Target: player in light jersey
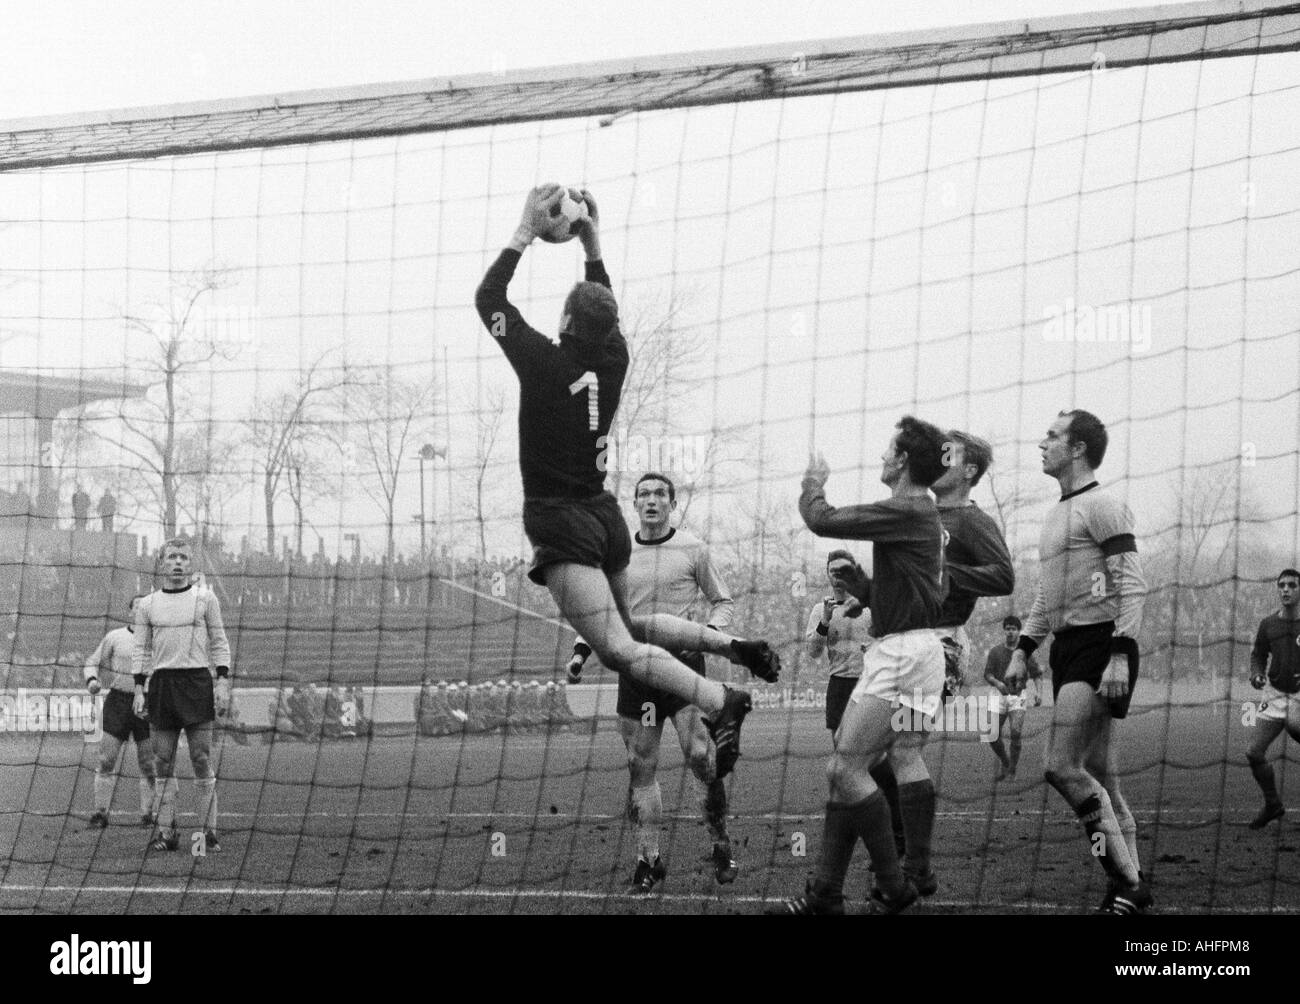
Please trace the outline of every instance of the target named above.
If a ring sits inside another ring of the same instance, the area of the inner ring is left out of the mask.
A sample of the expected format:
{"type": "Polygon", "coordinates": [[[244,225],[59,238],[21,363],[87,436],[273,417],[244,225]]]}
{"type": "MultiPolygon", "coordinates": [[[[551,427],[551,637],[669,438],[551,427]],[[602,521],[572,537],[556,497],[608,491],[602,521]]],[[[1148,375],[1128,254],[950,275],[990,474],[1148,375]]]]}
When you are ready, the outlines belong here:
{"type": "Polygon", "coordinates": [[[133,662],[136,714],[149,717],[157,760],[158,789],[155,836],[148,847],[155,851],[175,851],[180,843],[176,827],[174,763],[180,730],[185,731],[194,774],[204,851],[214,853],[222,850],[217,833],[217,797],[210,759],[215,718],[229,708],[231,655],[217,597],[209,588],[191,582],[192,552],[189,541],[174,538],[165,544],[163,557],[165,586],[141,599],[135,607],[135,646],[133,662]],[[210,666],[216,666],[217,679],[214,686],[210,666]]]}
{"type": "Polygon", "coordinates": [[[1252,829],[1262,829],[1270,822],[1283,816],[1286,810],[1277,791],[1273,768],[1267,759],[1268,749],[1285,728],[1293,740],[1300,741],[1300,571],[1290,568],[1281,571],[1276,581],[1281,608],[1261,621],[1250,656],[1251,686],[1263,691],[1260,711],[1247,757],[1252,773],[1264,796],[1264,806],[1250,825],[1252,829]]]}
{"type": "Polygon", "coordinates": [[[815,660],[825,652],[829,663],[829,675],[826,696],[825,724],[834,737],[852,692],[862,672],[862,655],[869,637],[871,619],[869,611],[846,590],[842,579],[859,566],[850,551],[837,548],[829,553],[827,559],[827,574],[832,593],[811,607],[805,635],[808,655],[815,660]]]}
{"type": "Polygon", "coordinates": [[[529,325],[508,297],[508,286],[523,253],[538,235],[547,233],[566,193],[559,185],[543,185],[528,194],[519,227],[479,284],[475,300],[481,320],[503,351],[520,382],[519,435],[525,530],[535,549],[529,579],[548,588],[562,614],[613,671],[672,694],[704,710],[717,751],[717,776],[726,777],[738,759],[740,727],[752,705],[748,693],[699,676],[670,653],[687,651],[722,655],[771,683],[779,677],[780,659],[765,641],[744,641],[667,614],[635,618],[628,611],[626,573],[632,543],[617,501],[604,489],[606,444],[629,364],[629,350],[618,325],[618,308],[601,254],[598,208],[589,192],[582,193],[591,220],[578,231],[586,256],[585,281],[576,284],[565,299],[558,345],[529,325]]]}
{"type": "MultiPolygon", "coordinates": [[[[656,775],[665,721],[672,720],[696,789],[696,799],[712,842],[711,859],[718,884],[734,882],[738,872],[726,826],[727,802],[725,785],[716,775],[716,752],[698,710],[673,694],[641,685],[627,676],[619,676],[617,711],[630,769],[629,816],[635,827],[638,857],[631,885],[634,892],[647,893],[667,874],[658,848],[662,819],[662,793],[656,775]]],[[[654,472],[643,474],[634,487],[634,504],[640,527],[634,538],[627,578],[629,611],[635,616],[661,613],[689,619],[700,596],[710,605],[705,622],[716,631],[731,625],[734,601],[710,559],[706,545],[687,531],[669,524],[676,505],[675,485],[668,476],[654,472]]],[[[589,647],[579,638],[569,668],[570,679],[579,673],[589,647]]],[[[705,675],[704,655],[687,651],[677,657],[699,675],[705,675]]]]}
{"type": "Polygon", "coordinates": [[[1098,913],[1129,916],[1147,910],[1153,898],[1139,867],[1136,822],[1120,790],[1112,739],[1114,722],[1126,717],[1139,669],[1138,633],[1146,589],[1134,537],[1135,521],[1129,508],[1100,487],[1094,473],[1104,459],[1108,442],[1105,426],[1092,414],[1079,409],[1061,412],[1039,445],[1044,473],[1058,480],[1062,495],[1042,526],[1039,549],[1040,573],[1034,603],[1005,678],[1010,688],[1023,686],[1027,673],[1026,659],[1050,632],[1054,636],[1049,656],[1055,702],[1044,776],[1074,810],[1088,836],[1089,856],[1096,858],[1108,877],[1109,888],[1098,913]]]}
{"type": "Polygon", "coordinates": [[[101,737],[94,781],[94,811],[89,821],[92,827],[104,828],[108,826],[119,755],[126,742],[134,738],[140,775],[139,782],[140,813],[142,825],[147,827],[153,824],[155,761],[148,721],[134,714],[133,703],[134,606],[143,596],[135,596],[128,604],[128,616],[132,618],[127,625],[108,632],[87,660],[83,672],[89,693],[97,696],[106,685],[109,690],[101,711],[101,737]]]}
{"type": "MultiPolygon", "coordinates": [[[[1024,683],[1010,684],[1005,679],[1012,655],[1018,646],[1022,622],[1015,615],[1009,615],[1003,619],[1004,642],[992,647],[987,654],[983,679],[993,690],[990,696],[990,713],[998,716],[999,722],[995,740],[989,744],[999,764],[994,780],[1015,779],[1021,752],[1023,727],[1029,700],[1024,683]]],[[[1038,707],[1041,703],[1039,680],[1042,674],[1035,657],[1030,655],[1027,666],[1029,683],[1033,690],[1033,706],[1038,707]]]]}

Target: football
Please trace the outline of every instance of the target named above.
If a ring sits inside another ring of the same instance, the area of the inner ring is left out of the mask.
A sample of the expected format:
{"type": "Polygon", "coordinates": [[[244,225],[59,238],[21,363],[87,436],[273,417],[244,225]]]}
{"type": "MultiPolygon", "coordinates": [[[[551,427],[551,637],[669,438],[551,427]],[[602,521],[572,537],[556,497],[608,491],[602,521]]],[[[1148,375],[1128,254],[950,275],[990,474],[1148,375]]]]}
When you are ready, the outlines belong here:
{"type": "Polygon", "coordinates": [[[551,208],[551,225],[549,229],[537,235],[543,240],[552,243],[563,243],[576,237],[589,219],[588,209],[580,191],[575,188],[568,188],[561,199],[551,208]]]}

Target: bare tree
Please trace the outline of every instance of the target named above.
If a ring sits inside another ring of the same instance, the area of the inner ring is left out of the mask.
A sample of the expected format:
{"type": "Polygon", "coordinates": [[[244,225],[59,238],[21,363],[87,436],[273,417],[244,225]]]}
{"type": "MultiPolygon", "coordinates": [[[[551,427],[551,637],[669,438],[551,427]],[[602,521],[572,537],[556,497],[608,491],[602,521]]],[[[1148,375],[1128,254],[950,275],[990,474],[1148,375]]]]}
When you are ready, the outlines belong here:
{"type": "Polygon", "coordinates": [[[142,476],[142,484],[160,512],[165,537],[176,534],[180,483],[184,471],[177,446],[182,437],[203,426],[203,410],[190,389],[191,378],[211,370],[214,361],[235,358],[239,342],[217,339],[217,332],[203,322],[201,303],[215,292],[232,285],[231,271],[211,266],[181,278],[174,286],[170,301],[147,314],[123,316],[128,328],[147,336],[149,348],[131,361],[159,391],[144,398],[109,403],[86,414],[87,429],[107,446],[133,459],[132,468],[142,476]]]}
{"type": "Polygon", "coordinates": [[[398,378],[389,365],[377,379],[361,380],[347,390],[345,410],[349,419],[343,445],[347,455],[355,455],[357,464],[365,474],[358,480],[364,492],[383,511],[386,527],[386,555],[391,563],[395,550],[396,500],[400,475],[407,461],[415,457],[415,446],[429,437],[433,428],[434,383],[430,380],[398,378]]]}
{"type": "Polygon", "coordinates": [[[258,401],[243,422],[247,442],[255,454],[255,470],[260,479],[265,522],[267,553],[274,555],[276,550],[276,504],[287,492],[295,507],[298,547],[300,552],[304,493],[301,475],[316,473],[319,465],[314,460],[315,449],[328,440],[325,407],[342,390],[356,382],[346,365],[332,369],[327,363],[332,353],[326,351],[301,372],[293,387],[275,394],[268,400],[258,401]]]}
{"type": "Polygon", "coordinates": [[[487,561],[486,530],[487,517],[485,496],[492,464],[492,454],[498,438],[506,411],[507,399],[505,392],[498,386],[488,386],[479,397],[474,413],[476,426],[475,433],[475,450],[472,473],[474,481],[475,515],[478,531],[480,561],[487,561]]]}

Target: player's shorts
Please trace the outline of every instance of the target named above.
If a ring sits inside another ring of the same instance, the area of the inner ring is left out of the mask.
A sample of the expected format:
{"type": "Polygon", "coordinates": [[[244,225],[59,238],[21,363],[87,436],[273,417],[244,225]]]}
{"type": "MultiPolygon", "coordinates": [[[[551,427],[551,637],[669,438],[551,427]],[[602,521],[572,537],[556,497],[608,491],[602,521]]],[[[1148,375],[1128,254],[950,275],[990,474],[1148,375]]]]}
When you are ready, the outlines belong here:
{"type": "Polygon", "coordinates": [[[827,728],[832,732],[837,730],[852,693],[860,678],[837,675],[831,675],[828,680],[826,694],[825,721],[827,728]]]}
{"type": "Polygon", "coordinates": [[[151,728],[155,730],[177,731],[190,726],[215,721],[214,685],[210,671],[206,668],[156,670],[150,677],[148,695],[148,711],[151,728]]]}
{"type": "MultiPolygon", "coordinates": [[[[1066,684],[1080,682],[1086,683],[1095,691],[1099,686],[1112,654],[1111,641],[1114,629],[1113,621],[1064,629],[1054,634],[1048,661],[1052,672],[1053,698],[1057,697],[1061,688],[1066,684]]],[[[1126,717],[1139,673],[1139,658],[1134,655],[1129,658],[1129,689],[1123,697],[1107,701],[1111,717],[1118,720],[1126,717]]]]}
{"type": "Polygon", "coordinates": [[[994,690],[989,696],[989,710],[991,714],[999,715],[1026,711],[1028,707],[1028,695],[1024,693],[1013,695],[1004,695],[994,690]]]}
{"type": "Polygon", "coordinates": [[[934,629],[926,628],[891,634],[872,641],[863,655],[863,672],[850,696],[851,701],[856,702],[864,696],[878,697],[896,706],[901,705],[932,717],[940,706],[945,679],[945,659],[943,647],[934,629]]]}
{"type": "Polygon", "coordinates": [[[1285,722],[1289,713],[1300,716],[1300,694],[1285,694],[1267,683],[1262,691],[1258,718],[1274,721],[1285,722]]]}
{"type": "Polygon", "coordinates": [[[545,569],[552,564],[571,563],[600,568],[608,575],[620,572],[628,566],[631,553],[631,538],[616,499],[606,491],[597,496],[581,499],[554,498],[526,499],[524,506],[524,528],[535,550],[528,576],[535,583],[545,586],[545,569]]]}
{"type": "Polygon", "coordinates": [[[102,711],[102,732],[123,743],[132,738],[138,744],[148,741],[150,737],[150,727],[148,721],[135,715],[133,707],[134,695],[117,689],[111,689],[105,699],[102,711]]]}
{"type": "MultiPolygon", "coordinates": [[[[616,710],[620,717],[641,722],[649,711],[653,710],[653,722],[660,725],[692,703],[680,697],[639,683],[626,675],[620,674],[618,678],[618,692],[616,710]],[[647,704],[654,706],[648,709],[647,704]]],[[[701,652],[678,653],[675,657],[700,676],[706,676],[705,658],[701,652]]]]}

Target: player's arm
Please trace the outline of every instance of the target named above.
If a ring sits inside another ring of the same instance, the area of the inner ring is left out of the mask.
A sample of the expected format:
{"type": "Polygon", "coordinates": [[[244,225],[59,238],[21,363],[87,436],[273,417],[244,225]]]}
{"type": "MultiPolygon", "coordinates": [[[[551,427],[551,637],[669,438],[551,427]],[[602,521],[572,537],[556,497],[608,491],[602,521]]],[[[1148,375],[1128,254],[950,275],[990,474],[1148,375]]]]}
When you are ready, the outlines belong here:
{"type": "Polygon", "coordinates": [[[813,659],[819,658],[825,650],[831,614],[834,602],[833,597],[827,597],[813,606],[810,612],[805,635],[807,653],[813,659]]]}
{"type": "Polygon", "coordinates": [[[916,535],[916,513],[883,503],[860,504],[836,508],[827,502],[824,487],[829,475],[829,466],[821,455],[817,453],[811,460],[803,479],[799,507],[800,514],[808,528],[818,536],[845,539],[878,541],[913,540],[916,535]]]}
{"type": "Polygon", "coordinates": [[[994,650],[991,649],[986,659],[986,664],[983,675],[986,683],[993,687],[1001,694],[1005,695],[1009,692],[1006,684],[996,676],[994,669],[994,650]]]}
{"type": "Polygon", "coordinates": [[[1138,634],[1141,624],[1144,600],[1147,590],[1138,555],[1134,532],[1135,522],[1127,506],[1112,499],[1110,504],[1085,511],[1090,534],[1098,541],[1105,560],[1110,586],[1117,600],[1118,609],[1111,641],[1111,658],[1097,692],[1104,698],[1122,697],[1129,690],[1129,662],[1138,656],[1138,634]]]}
{"type": "Polygon", "coordinates": [[[529,325],[508,298],[508,287],[524,251],[548,221],[550,205],[563,197],[563,190],[559,185],[535,187],[528,195],[521,220],[510,241],[487,271],[476,292],[475,304],[481,320],[500,345],[512,367],[522,377],[534,359],[542,354],[556,351],[556,345],[529,325]]]}
{"type": "Polygon", "coordinates": [[[1050,624],[1047,617],[1046,603],[1041,579],[1036,588],[1034,601],[1005,675],[1005,681],[1009,687],[1019,687],[1028,676],[1028,660],[1050,631],[1050,624]]]}
{"type": "Polygon", "coordinates": [[[145,691],[148,675],[151,670],[152,632],[149,616],[149,598],[147,597],[135,604],[135,623],[133,635],[132,667],[134,687],[133,710],[138,717],[145,717],[145,691]]]}
{"type": "Polygon", "coordinates": [[[947,556],[945,567],[951,586],[968,595],[979,596],[1009,596],[1015,589],[1015,576],[1012,560],[1001,533],[993,519],[981,513],[984,518],[971,518],[965,522],[966,542],[975,560],[970,565],[951,561],[951,551],[947,556]]]}
{"type": "Polygon", "coordinates": [[[582,637],[578,636],[575,641],[572,654],[566,666],[566,675],[569,683],[579,683],[586,660],[591,656],[592,650],[582,637]]]}
{"type": "Polygon", "coordinates": [[[219,601],[215,593],[209,590],[206,597],[206,617],[209,658],[216,668],[217,677],[215,695],[218,714],[224,714],[229,711],[231,682],[230,677],[231,653],[222,618],[219,601]]]}
{"type": "Polygon", "coordinates": [[[98,694],[101,688],[99,681],[99,674],[104,664],[105,656],[111,661],[112,657],[112,650],[108,643],[107,634],[88,658],[83,668],[84,681],[90,694],[98,694]]]}
{"type": "Polygon", "coordinates": [[[732,623],[734,616],[734,599],[713,563],[706,547],[701,546],[697,552],[694,567],[694,576],[698,589],[710,604],[710,610],[706,622],[709,627],[719,630],[726,628],[732,623]]]}
{"type": "Polygon", "coordinates": [[[1262,689],[1267,680],[1266,669],[1270,650],[1267,634],[1265,628],[1266,621],[1261,621],[1256,636],[1250,655],[1250,682],[1252,687],[1256,689],[1262,689]]]}

